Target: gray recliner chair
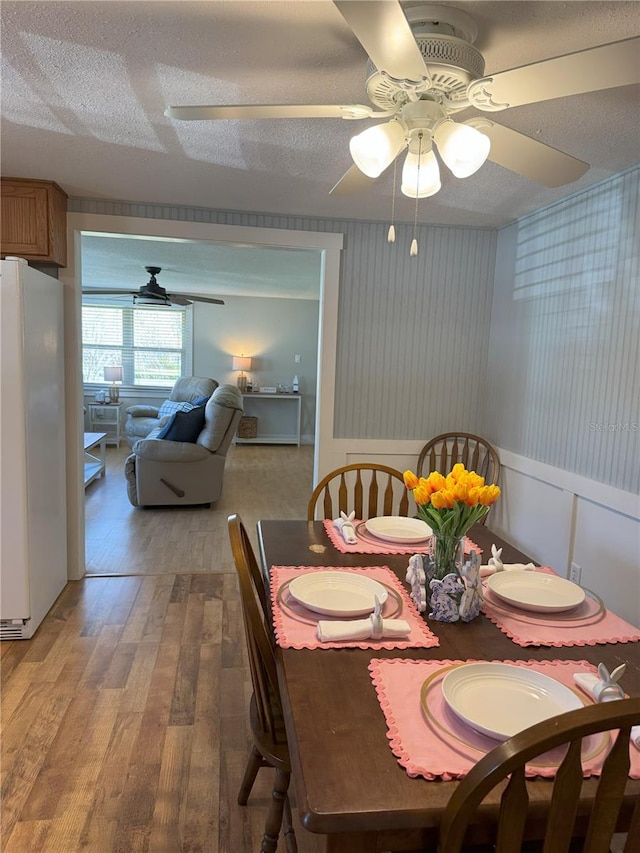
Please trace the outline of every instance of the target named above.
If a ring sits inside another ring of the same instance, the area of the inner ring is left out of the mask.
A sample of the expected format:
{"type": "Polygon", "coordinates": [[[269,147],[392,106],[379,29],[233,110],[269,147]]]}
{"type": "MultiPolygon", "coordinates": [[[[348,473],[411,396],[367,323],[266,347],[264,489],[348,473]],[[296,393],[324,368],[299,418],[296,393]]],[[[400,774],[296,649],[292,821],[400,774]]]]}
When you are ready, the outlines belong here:
{"type": "MultiPolygon", "coordinates": [[[[151,405],[134,405],[127,408],[127,417],[124,427],[124,436],[130,448],[141,438],[146,438],[154,430],[163,425],[159,408],[151,405]]],[[[215,379],[190,376],[178,379],[175,384],[168,399],[172,402],[192,402],[201,397],[210,397],[219,384],[215,379]]]]}
{"type": "Polygon", "coordinates": [[[204,414],[205,423],[195,442],[179,441],[156,438],[162,428],[154,429],[147,438],[138,440],[125,464],[128,495],[131,504],[135,507],[209,504],[218,500],[221,494],[226,455],[242,413],[242,396],[238,388],[232,385],[222,385],[215,390],[206,404],[204,414]]]}

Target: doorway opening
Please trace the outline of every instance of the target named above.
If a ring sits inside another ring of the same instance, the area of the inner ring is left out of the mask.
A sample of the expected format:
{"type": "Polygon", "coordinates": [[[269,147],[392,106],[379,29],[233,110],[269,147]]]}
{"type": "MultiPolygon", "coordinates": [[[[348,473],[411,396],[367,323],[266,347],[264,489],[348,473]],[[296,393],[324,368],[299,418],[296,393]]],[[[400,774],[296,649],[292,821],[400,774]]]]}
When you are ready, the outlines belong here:
{"type": "Polygon", "coordinates": [[[82,443],[83,423],[82,411],[81,328],[82,233],[140,235],[161,240],[201,240],[220,244],[317,250],[321,255],[318,333],[317,383],[313,464],[314,482],[324,454],[329,451],[333,428],[333,415],[340,257],[343,241],[343,235],[248,227],[72,213],[68,215],[69,244],[73,249],[70,262],[61,277],[66,286],[65,290],[67,410],[67,435],[69,502],[69,578],[81,578],[85,572],[85,534],[82,443]]]}

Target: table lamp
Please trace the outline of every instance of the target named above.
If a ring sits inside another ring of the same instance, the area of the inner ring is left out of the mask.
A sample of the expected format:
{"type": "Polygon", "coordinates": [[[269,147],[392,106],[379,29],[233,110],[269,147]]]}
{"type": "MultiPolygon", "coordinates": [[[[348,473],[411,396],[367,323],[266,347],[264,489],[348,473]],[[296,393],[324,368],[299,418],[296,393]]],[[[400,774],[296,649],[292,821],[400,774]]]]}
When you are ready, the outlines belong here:
{"type": "Polygon", "coordinates": [[[239,356],[233,356],[232,370],[236,371],[240,371],[237,380],[237,385],[241,392],[246,392],[247,379],[245,371],[251,371],[251,357],[239,356]]]}
{"type": "Polygon", "coordinates": [[[119,403],[119,388],[115,383],[123,381],[123,368],[120,366],[104,366],[104,381],[112,383],[109,389],[109,399],[111,403],[119,403]]]}

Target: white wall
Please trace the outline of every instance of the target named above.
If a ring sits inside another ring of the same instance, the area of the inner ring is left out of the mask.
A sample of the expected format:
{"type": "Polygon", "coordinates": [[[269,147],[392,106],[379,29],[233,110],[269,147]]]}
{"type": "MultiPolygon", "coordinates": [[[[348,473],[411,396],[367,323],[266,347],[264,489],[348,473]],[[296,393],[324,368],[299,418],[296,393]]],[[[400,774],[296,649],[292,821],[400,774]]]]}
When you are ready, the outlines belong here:
{"type": "MultiPolygon", "coordinates": [[[[225,306],[198,304],[194,305],[194,374],[214,377],[221,383],[236,384],[237,374],[232,371],[232,356],[244,354],[252,358],[251,378],[263,386],[291,385],[294,375],[298,374],[302,399],[302,417],[301,430],[306,443],[313,443],[315,428],[319,301],[313,300],[225,296],[225,306]],[[293,357],[300,354],[300,362],[296,364],[293,357]]],[[[281,433],[291,432],[291,428],[282,428],[281,433]]]]}

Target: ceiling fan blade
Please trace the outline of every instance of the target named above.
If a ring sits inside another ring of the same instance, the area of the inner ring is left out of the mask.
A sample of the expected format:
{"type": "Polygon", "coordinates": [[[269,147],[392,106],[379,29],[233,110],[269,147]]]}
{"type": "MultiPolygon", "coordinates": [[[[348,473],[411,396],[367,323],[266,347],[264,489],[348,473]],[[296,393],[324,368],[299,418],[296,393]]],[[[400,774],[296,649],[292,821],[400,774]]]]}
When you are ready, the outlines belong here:
{"type": "MultiPolygon", "coordinates": [[[[224,301],[220,299],[208,297],[198,294],[183,293],[179,294],[167,294],[167,298],[174,304],[184,306],[188,306],[194,301],[225,305],[224,301]]],[[[110,295],[124,297],[140,297],[139,291],[126,291],[121,289],[107,288],[87,288],[82,290],[82,293],[88,295],[110,295]]],[[[166,304],[163,297],[157,297],[159,304],[166,304]]],[[[147,295],[142,298],[151,299],[155,298],[151,295],[147,295]]]]}
{"type": "MultiPolygon", "coordinates": [[[[380,115],[370,107],[363,105],[232,105],[218,106],[214,105],[170,106],[165,111],[165,115],[171,118],[180,120],[195,121],[207,120],[297,118],[332,118],[361,119],[380,115]]],[[[380,116],[384,117],[388,114],[384,112],[380,116]]]]}
{"type": "Polygon", "coordinates": [[[207,297],[200,294],[186,293],[180,293],[179,295],[175,294],[170,294],[171,301],[177,304],[190,304],[192,301],[223,305],[225,304],[223,300],[217,298],[207,297]],[[177,301],[179,300],[189,300],[187,301],[177,301]]]}
{"type": "Polygon", "coordinates": [[[469,120],[463,123],[475,127],[491,139],[491,148],[488,159],[504,167],[533,180],[547,187],[557,187],[573,182],[583,175],[589,169],[589,164],[524,134],[481,117],[469,120]]]}
{"type": "Polygon", "coordinates": [[[366,191],[377,180],[366,175],[354,164],[340,179],[331,190],[329,194],[334,196],[351,195],[366,191]]]}
{"type": "Polygon", "coordinates": [[[640,82],[640,36],[565,55],[498,73],[472,82],[468,89],[468,98],[476,108],[489,111],[534,103],[557,98],[628,85],[640,82]]]}
{"type": "Polygon", "coordinates": [[[86,295],[107,295],[126,296],[137,295],[138,291],[129,291],[120,289],[108,288],[95,288],[83,288],[82,293],[86,295]]]}
{"type": "Polygon", "coordinates": [[[334,0],[335,5],[345,19],[378,70],[387,72],[393,78],[418,82],[431,80],[429,73],[410,26],[397,0],[334,0]]]}

